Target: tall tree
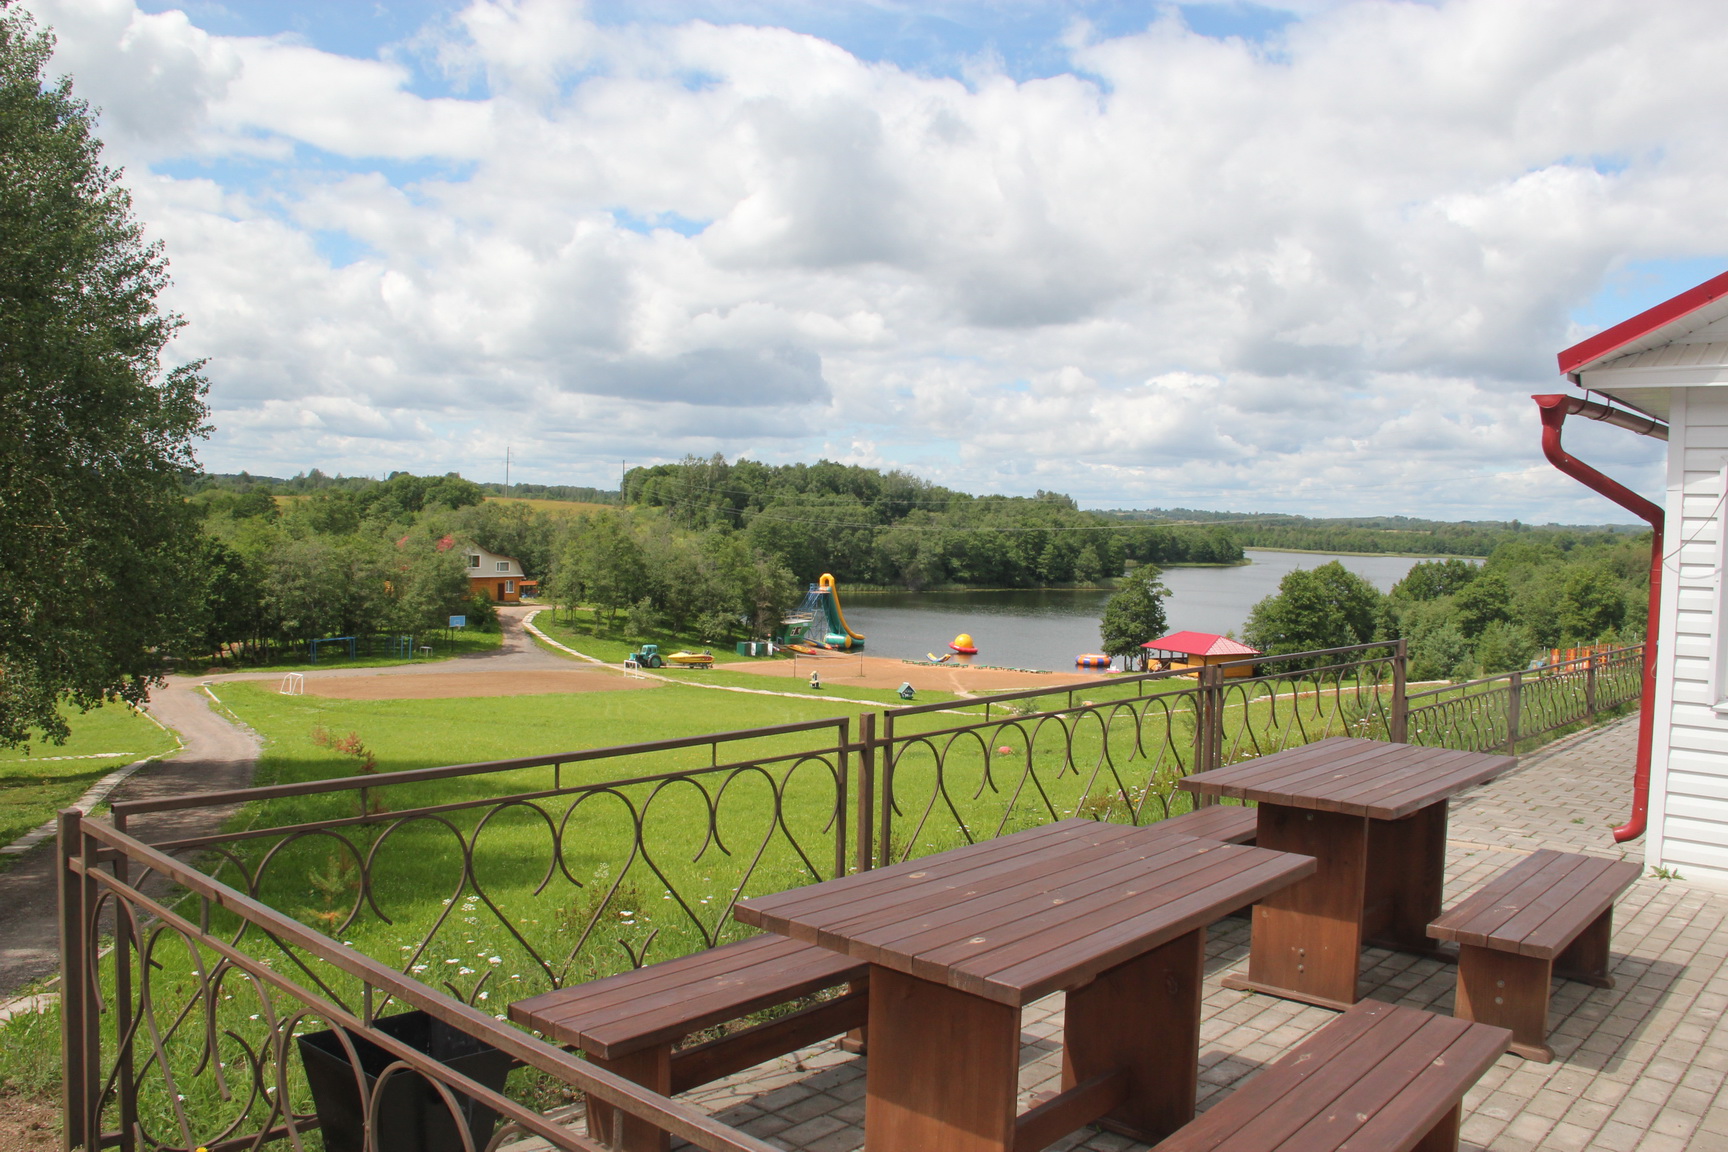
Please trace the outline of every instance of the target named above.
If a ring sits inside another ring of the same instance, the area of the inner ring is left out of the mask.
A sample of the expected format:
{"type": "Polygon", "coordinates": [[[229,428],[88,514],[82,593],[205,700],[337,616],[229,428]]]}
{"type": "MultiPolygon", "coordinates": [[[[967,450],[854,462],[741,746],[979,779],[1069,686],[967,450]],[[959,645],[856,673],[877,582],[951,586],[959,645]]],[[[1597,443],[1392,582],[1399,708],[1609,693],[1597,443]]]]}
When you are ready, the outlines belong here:
{"type": "Polygon", "coordinates": [[[1366,580],[1333,561],[1311,570],[1293,570],[1280,581],[1280,592],[1255,604],[1245,628],[1246,642],[1271,656],[1363,644],[1374,640],[1381,594],[1366,580]]]}
{"type": "Polygon", "coordinates": [[[198,363],[163,371],[160,355],[182,320],[156,306],[169,274],[160,245],[146,243],[117,172],[102,165],[89,107],[72,95],[70,79],[44,84],[53,40],[9,0],[0,0],[0,541],[0,746],[24,745],[35,728],[54,741],[67,735],[60,702],[88,708],[110,697],[140,702],[159,673],[159,654],[187,625],[185,603],[199,594],[196,531],[179,488],[179,475],[193,464],[192,441],[203,434],[205,384],[198,363]]]}
{"type": "Polygon", "coordinates": [[[1127,577],[1119,589],[1106,603],[1100,623],[1101,645],[1108,655],[1135,657],[1143,655],[1141,645],[1162,635],[1167,627],[1163,601],[1170,591],[1159,579],[1161,572],[1156,566],[1144,565],[1127,577]]]}

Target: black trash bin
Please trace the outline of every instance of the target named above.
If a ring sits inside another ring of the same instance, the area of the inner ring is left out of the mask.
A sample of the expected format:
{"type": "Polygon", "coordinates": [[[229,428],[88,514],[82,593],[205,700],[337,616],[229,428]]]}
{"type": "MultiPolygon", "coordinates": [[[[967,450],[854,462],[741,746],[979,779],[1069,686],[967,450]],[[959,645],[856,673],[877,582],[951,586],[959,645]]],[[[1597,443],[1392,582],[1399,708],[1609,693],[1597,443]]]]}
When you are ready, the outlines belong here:
{"type": "MultiPolygon", "coordinates": [[[[411,1070],[399,1070],[386,1081],[378,1108],[378,1152],[463,1152],[464,1144],[448,1104],[429,1079],[411,1070]]],[[[363,1152],[365,1112],[347,1050],[333,1030],[299,1036],[298,1046],[327,1152],[363,1152]]],[[[502,1091],[513,1062],[510,1056],[419,1010],[376,1019],[373,1027],[495,1091],[502,1091]]],[[[476,1149],[484,1148],[497,1122],[496,1111],[451,1088],[476,1149]]],[[[379,1076],[397,1058],[363,1036],[349,1033],[370,1095],[379,1076]]]]}

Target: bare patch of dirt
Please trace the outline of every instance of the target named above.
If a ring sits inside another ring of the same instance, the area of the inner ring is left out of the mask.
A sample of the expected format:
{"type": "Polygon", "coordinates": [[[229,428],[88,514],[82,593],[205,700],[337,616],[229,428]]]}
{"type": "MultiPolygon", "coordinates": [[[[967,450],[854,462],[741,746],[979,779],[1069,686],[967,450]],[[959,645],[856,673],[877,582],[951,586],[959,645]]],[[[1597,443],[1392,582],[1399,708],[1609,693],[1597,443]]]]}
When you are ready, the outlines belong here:
{"type": "Polygon", "coordinates": [[[634,690],[660,686],[658,681],[629,678],[618,672],[595,667],[546,670],[501,670],[430,675],[417,674],[340,677],[305,677],[305,694],[352,700],[435,699],[561,694],[634,690]]]}
{"type": "Polygon", "coordinates": [[[14,1094],[0,1094],[0,1152],[52,1152],[59,1147],[60,1118],[58,1108],[50,1102],[37,1098],[19,1096],[14,1094]]]}

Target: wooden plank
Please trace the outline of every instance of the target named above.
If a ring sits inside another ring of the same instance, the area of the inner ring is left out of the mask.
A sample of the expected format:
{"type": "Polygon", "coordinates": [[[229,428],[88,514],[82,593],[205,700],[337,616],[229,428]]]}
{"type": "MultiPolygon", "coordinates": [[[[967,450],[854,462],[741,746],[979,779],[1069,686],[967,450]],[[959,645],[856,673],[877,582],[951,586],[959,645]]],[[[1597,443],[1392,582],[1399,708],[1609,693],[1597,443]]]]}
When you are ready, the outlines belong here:
{"type": "Polygon", "coordinates": [[[1468,1024],[1439,1055],[1433,1058],[1397,1098],[1384,1104],[1349,1140],[1338,1146],[1338,1152],[1380,1152],[1403,1145],[1409,1133],[1425,1133],[1428,1138],[1415,1145],[1412,1152],[1457,1152],[1459,1105],[1467,1092],[1507,1049],[1508,1035],[1504,1029],[1468,1024]]]}
{"type": "MultiPolygon", "coordinates": [[[[1152,1144],[1192,1120],[1197,1093],[1202,985],[1204,974],[1204,931],[1195,930],[1107,971],[1067,995],[1064,1020],[1063,1085],[1070,1088],[1114,1071],[1124,1075],[1124,1097],[1081,1122],[1098,1120],[1102,1127],[1152,1144]]],[[[1051,1141],[1077,1124],[1051,1135],[1051,1141]]]]}
{"type": "Polygon", "coordinates": [[[865,1123],[867,1152],[1004,1152],[1014,1146],[1020,1015],[1017,1009],[884,968],[872,968],[869,1020],[871,1054],[867,1067],[865,1123]]]}
{"type": "Polygon", "coordinates": [[[671,1053],[671,1094],[677,1094],[866,1024],[869,996],[856,992],[814,1005],[740,1033],[671,1053]]]}
{"type": "Polygon", "coordinates": [[[1404,1040],[1415,1033],[1428,1013],[1377,1002],[1364,1002],[1331,1023],[1160,1146],[1158,1152],[1207,1152],[1225,1146],[1235,1149],[1273,1149],[1329,1106],[1349,1085],[1395,1053],[1404,1040]]]}
{"type": "MultiPolygon", "coordinates": [[[[1564,875],[1555,879],[1546,890],[1525,901],[1523,906],[1491,933],[1487,944],[1524,952],[1524,939],[1558,914],[1565,914],[1573,900],[1583,894],[1600,874],[1599,862],[1586,857],[1572,857],[1572,866],[1564,875]]],[[[1575,928],[1580,929],[1602,909],[1598,908],[1586,918],[1570,917],[1575,928]]]]}
{"type": "MultiPolygon", "coordinates": [[[[1434,1068],[1434,1061],[1445,1059],[1446,1050],[1471,1027],[1467,1022],[1429,1014],[1403,1042],[1357,1074],[1325,1107],[1281,1142],[1280,1152],[1333,1152],[1385,1112],[1387,1118],[1378,1125],[1385,1142],[1369,1147],[1396,1148],[1416,1141],[1431,1128],[1436,1120],[1463,1096],[1470,1082],[1453,1074],[1430,1079],[1426,1086],[1427,1099],[1417,1098],[1415,1085],[1424,1072],[1434,1068]]],[[[1442,1063],[1443,1073],[1453,1072],[1442,1063]]]]}
{"type": "Polygon", "coordinates": [[[1356,1002],[1368,855],[1367,821],[1361,817],[1261,804],[1257,843],[1265,848],[1314,856],[1318,864],[1312,876],[1263,897],[1254,910],[1248,982],[1261,988],[1284,990],[1301,998],[1341,1007],[1356,1002]]]}
{"type": "Polygon", "coordinates": [[[1548,961],[1469,944],[1461,944],[1454,1012],[1457,1017],[1511,1030],[1510,1047],[1519,1054],[1542,1063],[1551,1062],[1553,1053],[1546,1042],[1552,966],[1548,961]]]}
{"type": "Polygon", "coordinates": [[[1431,952],[1436,947],[1429,941],[1428,926],[1442,910],[1448,814],[1447,805],[1443,800],[1395,822],[1369,819],[1362,932],[1365,941],[1404,951],[1431,952]]]}
{"type": "MultiPolygon", "coordinates": [[[[1370,809],[1360,797],[1406,788],[1415,782],[1443,779],[1451,770],[1449,765],[1436,763],[1433,756],[1419,754],[1411,745],[1377,744],[1378,750],[1353,757],[1348,763],[1335,766],[1331,772],[1311,773],[1305,779],[1280,781],[1278,788],[1288,802],[1300,801],[1302,806],[1357,815],[1369,815],[1370,809]]],[[[1464,754],[1447,751],[1446,757],[1450,759],[1464,754]]]]}
{"type": "Polygon", "coordinates": [[[1509,868],[1496,873],[1488,882],[1430,924],[1429,935],[1437,939],[1457,941],[1459,932],[1471,930],[1472,922],[1483,910],[1495,907],[1511,898],[1523,882],[1528,871],[1545,867],[1550,859],[1561,855],[1553,850],[1541,849],[1509,868]]]}
{"type": "Polygon", "coordinates": [[[1199,809],[1149,825],[1151,830],[1234,843],[1253,843],[1257,818],[1253,808],[1233,805],[1220,805],[1199,809]]]}
{"type": "MultiPolygon", "coordinates": [[[[1219,918],[1223,913],[1289,884],[1312,869],[1312,860],[1281,854],[1281,858],[1258,863],[1236,875],[1228,887],[1214,884],[1094,932],[1079,940],[1077,950],[1044,953],[1012,968],[998,970],[984,977],[983,994],[1003,996],[1016,994],[1026,1002],[1074,984],[1126,960],[1152,946],[1202,928],[1219,918]]],[[[957,969],[968,988],[972,986],[968,967],[957,969]]]]}
{"type": "MultiPolygon", "coordinates": [[[[945,980],[947,967],[975,960],[1000,948],[1026,944],[1043,933],[1053,932],[1072,939],[1072,925],[1090,915],[1127,916],[1130,902],[1137,908],[1156,898],[1156,893],[1199,873],[1202,879],[1226,862],[1249,850],[1216,842],[1171,836],[1157,840],[1157,853],[1143,860],[1124,861],[1052,890],[1010,892],[957,905],[950,912],[952,921],[927,932],[904,934],[893,928],[860,941],[872,959],[882,955],[889,962],[910,962],[917,973],[927,979],[945,980]]],[[[1032,949],[1041,951],[1050,945],[1033,943],[1032,949]]]]}
{"type": "MultiPolygon", "coordinates": [[[[1396,758],[1402,746],[1373,741],[1346,740],[1338,746],[1325,741],[1244,763],[1257,765],[1252,775],[1208,789],[1222,795],[1264,802],[1289,804],[1329,784],[1341,775],[1349,776],[1354,765],[1363,762],[1373,763],[1383,758],[1396,758]]],[[[1207,773],[1188,780],[1200,782],[1213,774],[1207,773]]]]}
{"type": "Polygon", "coordinates": [[[1540,867],[1530,867],[1528,861],[1515,867],[1519,883],[1492,905],[1479,905],[1466,923],[1453,925],[1454,938],[1461,944],[1492,946],[1496,938],[1503,940],[1510,938],[1502,931],[1505,926],[1565,880],[1585,859],[1570,853],[1554,853],[1551,858],[1542,861],[1540,867]]]}
{"type": "Polygon", "coordinates": [[[1013,961],[996,962],[1008,949],[1017,958],[1038,954],[1080,937],[1080,927],[1090,919],[1112,924],[1158,904],[1174,891],[1186,892],[1214,881],[1225,880],[1252,860],[1252,849],[1174,836],[1163,839],[1168,850],[1150,860],[1152,866],[1115,868],[1083,885],[1037,897],[1027,896],[1002,913],[987,907],[985,917],[963,916],[957,924],[965,930],[917,941],[921,946],[914,950],[895,947],[893,954],[908,959],[925,978],[939,979],[950,968],[990,972],[1013,961]]]}
{"type": "Polygon", "coordinates": [[[1318,741],[1192,775],[1178,782],[1179,786],[1196,791],[1216,793],[1219,788],[1254,788],[1264,782],[1264,778],[1301,771],[1316,764],[1334,763],[1354,749],[1371,742],[1349,737],[1331,737],[1318,741]]]}
{"type": "MultiPolygon", "coordinates": [[[[924,880],[931,861],[937,857],[927,857],[882,867],[838,879],[741,900],[735,906],[735,915],[741,922],[763,927],[762,917],[790,919],[800,916],[808,907],[823,908],[840,901],[832,892],[900,890],[902,882],[924,880]]],[[[1109,824],[1083,819],[1069,819],[937,854],[955,869],[1016,856],[1036,850],[1043,840],[1065,843],[1079,829],[1134,831],[1133,826],[1109,824]]]]}
{"type": "Polygon", "coordinates": [[[1491,757],[1476,753],[1459,753],[1460,757],[1468,757],[1478,762],[1451,766],[1433,780],[1413,781],[1404,790],[1376,793],[1361,800],[1371,815],[1384,819],[1398,819],[1418,809],[1494,779],[1517,766],[1512,757],[1491,757]]]}
{"type": "Polygon", "coordinates": [[[1215,842],[1171,836],[1155,839],[1146,856],[1123,856],[1107,861],[1087,862],[1083,867],[1063,873],[1054,885],[1031,884],[973,896],[896,924],[892,922],[855,936],[847,945],[854,954],[874,962],[891,964],[929,979],[947,980],[941,967],[948,953],[958,948],[961,954],[976,951],[980,940],[1004,941],[1030,930],[1029,921],[1041,913],[1059,920],[1077,915],[1082,909],[1113,904],[1130,885],[1145,886],[1147,876],[1162,874],[1161,863],[1192,859],[1191,845],[1224,846],[1215,842]]]}
{"type": "MultiPolygon", "coordinates": [[[[647,1120],[615,1106],[592,1094],[587,1094],[587,1111],[590,1133],[618,1152],[670,1152],[670,1135],[647,1120]]],[[[612,1060],[589,1058],[596,1065],[663,1096],[670,1092],[670,1065],[669,1046],[663,1044],[612,1060]]]]}
{"type": "Polygon", "coordinates": [[[535,1009],[533,999],[510,1005],[510,1018],[563,1043],[572,1044],[601,1057],[615,1057],[637,1048],[681,1037],[694,1031],[862,977],[863,965],[843,957],[802,944],[802,955],[781,955],[721,976],[708,976],[694,984],[654,982],[659,990],[631,997],[631,981],[614,978],[598,1008],[580,999],[535,1009]]]}
{"type": "Polygon", "coordinates": [[[1054,1142],[1116,1107],[1126,1098],[1128,1091],[1128,1076],[1122,1069],[1114,1069],[1089,1078],[1021,1114],[1015,1121],[1014,1152],[1040,1152],[1054,1142]]]}
{"type": "Polygon", "coordinates": [[[1518,949],[1524,954],[1549,959],[1557,958],[1586,927],[1612,909],[1615,899],[1641,875],[1641,867],[1628,861],[1602,860],[1596,875],[1577,894],[1565,909],[1558,911],[1540,926],[1527,933],[1518,949]]]}
{"type": "Polygon", "coordinates": [[[1184,838],[1144,835],[1114,838],[1102,843],[1078,842],[1072,851],[1039,857],[1014,868],[984,871],[970,870],[950,882],[944,866],[932,859],[932,883],[916,895],[900,900],[890,893],[872,902],[867,913],[859,913],[856,903],[845,910],[810,912],[795,926],[814,933],[821,944],[866,959],[876,959],[876,945],[930,931],[955,931],[956,917],[977,908],[1010,907],[1027,898],[1068,883],[1086,880],[1105,883],[1129,862],[1151,860],[1181,850],[1184,838]]]}

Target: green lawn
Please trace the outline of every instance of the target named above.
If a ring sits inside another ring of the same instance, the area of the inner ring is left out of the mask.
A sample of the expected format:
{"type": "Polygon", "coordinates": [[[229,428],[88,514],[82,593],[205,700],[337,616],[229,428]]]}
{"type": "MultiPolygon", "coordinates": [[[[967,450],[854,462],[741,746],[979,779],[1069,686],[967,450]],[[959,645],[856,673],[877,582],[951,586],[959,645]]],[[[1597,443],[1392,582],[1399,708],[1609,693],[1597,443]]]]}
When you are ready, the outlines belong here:
{"type": "MultiPolygon", "coordinates": [[[[35,743],[27,750],[0,750],[0,844],[9,843],[51,818],[57,810],[73,801],[108,772],[144,757],[172,752],[178,746],[174,737],[148,718],[117,702],[82,714],[70,708],[65,712],[72,734],[65,745],[35,743]]],[[[10,867],[19,857],[0,855],[0,872],[10,867]]]]}

